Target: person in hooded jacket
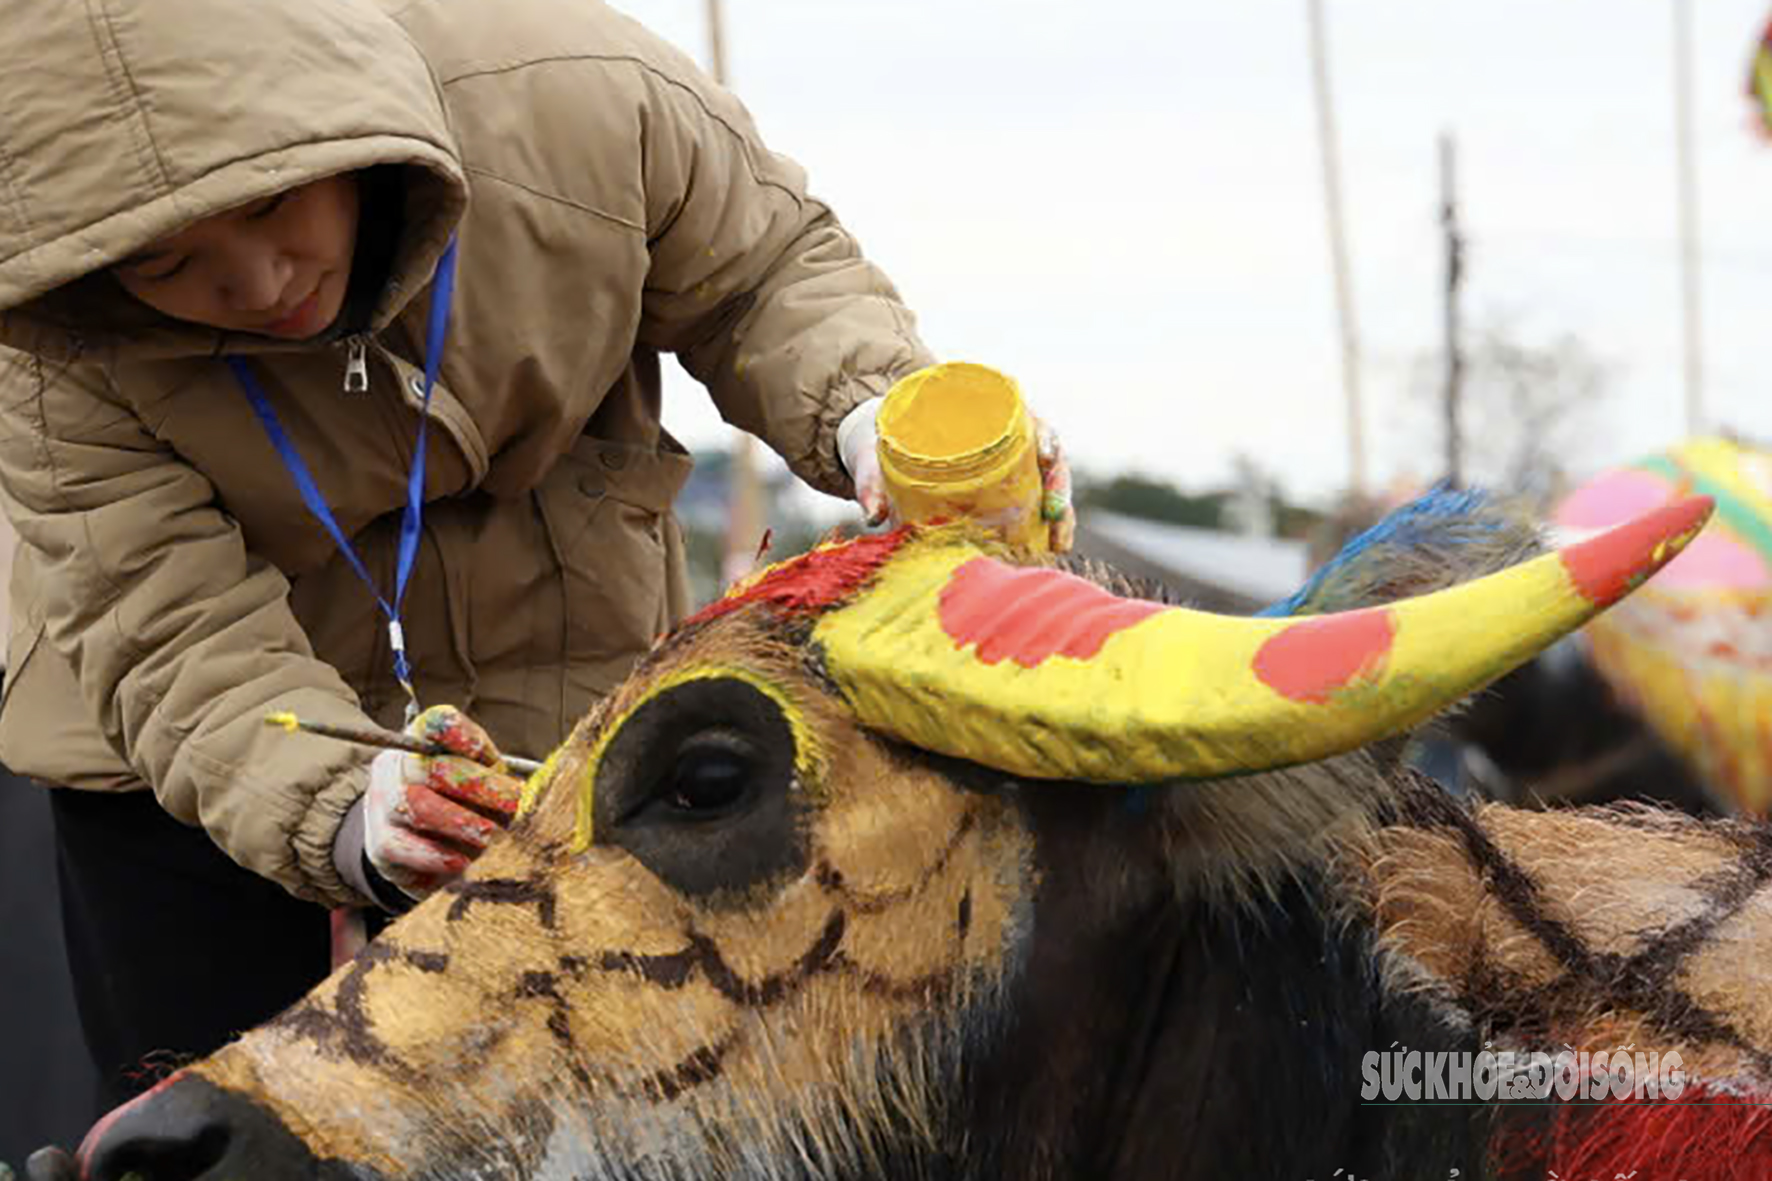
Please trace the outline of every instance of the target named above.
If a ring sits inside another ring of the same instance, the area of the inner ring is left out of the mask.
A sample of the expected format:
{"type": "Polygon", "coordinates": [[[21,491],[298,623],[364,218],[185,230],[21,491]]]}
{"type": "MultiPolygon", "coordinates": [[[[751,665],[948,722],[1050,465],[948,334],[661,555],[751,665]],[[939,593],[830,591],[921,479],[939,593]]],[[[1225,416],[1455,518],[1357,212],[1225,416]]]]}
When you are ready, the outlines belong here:
{"type": "MultiPolygon", "coordinates": [[[[231,0],[0,1],[0,489],[19,535],[0,727],[0,762],[52,788],[65,926],[83,1030],[114,1103],[153,1081],[155,1058],[205,1054],[294,1000],[329,970],[328,906],[399,909],[460,873],[497,825],[482,803],[514,786],[470,759],[426,758],[267,728],[268,711],[344,726],[413,724],[412,705],[450,703],[414,724],[463,753],[546,754],[688,607],[682,537],[671,508],[692,461],[660,425],[660,354],[671,353],[709,390],[725,420],[764,439],[810,485],[884,518],[871,415],[894,380],[933,362],[898,294],[786,159],[765,147],[742,105],[639,24],[592,0],[312,0],[248,5],[231,0]]],[[[1048,512],[1061,549],[1074,519],[1062,503],[1048,512]]],[[[1062,485],[1064,464],[1049,447],[1042,463],[1062,485]]]]}

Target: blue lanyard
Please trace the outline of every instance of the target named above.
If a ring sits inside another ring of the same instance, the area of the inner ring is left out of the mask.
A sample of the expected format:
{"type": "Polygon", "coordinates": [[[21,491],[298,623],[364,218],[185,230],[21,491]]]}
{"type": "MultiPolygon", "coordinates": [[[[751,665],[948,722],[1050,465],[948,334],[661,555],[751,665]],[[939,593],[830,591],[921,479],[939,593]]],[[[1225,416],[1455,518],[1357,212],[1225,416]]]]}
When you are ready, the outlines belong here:
{"type": "Polygon", "coordinates": [[[452,238],[437,263],[428,312],[422,405],[414,459],[408,478],[406,503],[401,526],[393,600],[383,596],[373,578],[338,525],[326,501],[294,445],[283,430],[270,403],[244,358],[227,357],[227,363],[250,401],[254,411],[311,514],[326,529],[387,618],[394,676],[408,696],[407,723],[418,713],[418,700],[411,676],[400,612],[407,584],[416,559],[421,532],[425,478],[428,410],[441,359],[453,287],[456,244],[452,238]]]}

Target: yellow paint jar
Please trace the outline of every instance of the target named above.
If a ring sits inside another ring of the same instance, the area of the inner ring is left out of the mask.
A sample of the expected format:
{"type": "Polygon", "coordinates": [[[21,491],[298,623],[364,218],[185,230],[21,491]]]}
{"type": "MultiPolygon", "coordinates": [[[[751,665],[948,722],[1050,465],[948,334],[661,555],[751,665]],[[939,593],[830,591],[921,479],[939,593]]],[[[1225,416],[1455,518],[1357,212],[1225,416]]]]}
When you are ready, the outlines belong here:
{"type": "Polygon", "coordinates": [[[907,522],[967,517],[1001,533],[1012,544],[1039,552],[1049,549],[1049,524],[1041,516],[1043,490],[1032,419],[1013,378],[980,364],[953,362],[926,368],[903,378],[888,392],[877,416],[878,454],[887,493],[898,518],[907,522]]]}

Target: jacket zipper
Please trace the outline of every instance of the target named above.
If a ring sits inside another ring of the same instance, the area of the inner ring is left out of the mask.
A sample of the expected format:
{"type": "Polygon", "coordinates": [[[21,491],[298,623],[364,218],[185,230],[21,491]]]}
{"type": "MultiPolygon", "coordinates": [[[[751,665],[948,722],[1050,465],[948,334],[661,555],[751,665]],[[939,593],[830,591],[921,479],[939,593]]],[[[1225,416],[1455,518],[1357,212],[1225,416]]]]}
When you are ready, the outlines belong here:
{"type": "MultiPolygon", "coordinates": [[[[467,462],[475,485],[485,476],[488,466],[486,452],[470,416],[443,391],[442,397],[435,400],[427,416],[432,422],[446,430],[456,443],[467,462]]],[[[367,353],[372,346],[386,352],[372,333],[359,333],[342,338],[347,350],[344,388],[347,393],[367,393],[369,386],[367,353]]],[[[407,383],[395,382],[401,399],[414,410],[423,413],[422,367],[416,367],[407,383]]]]}
{"type": "Polygon", "coordinates": [[[367,335],[358,334],[347,338],[347,353],[343,388],[346,393],[366,393],[369,386],[367,360],[367,335]]]}

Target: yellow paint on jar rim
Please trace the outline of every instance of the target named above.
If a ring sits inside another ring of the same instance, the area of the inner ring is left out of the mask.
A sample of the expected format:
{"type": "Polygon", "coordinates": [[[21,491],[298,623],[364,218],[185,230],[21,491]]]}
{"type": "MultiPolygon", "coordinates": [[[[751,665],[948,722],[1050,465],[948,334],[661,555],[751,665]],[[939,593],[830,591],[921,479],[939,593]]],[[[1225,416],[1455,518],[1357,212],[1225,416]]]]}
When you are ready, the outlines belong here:
{"type": "Polygon", "coordinates": [[[992,448],[1011,436],[1022,413],[1021,399],[1013,379],[982,365],[954,362],[928,368],[894,388],[881,410],[878,422],[880,435],[900,457],[952,462],[992,448]]]}

